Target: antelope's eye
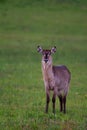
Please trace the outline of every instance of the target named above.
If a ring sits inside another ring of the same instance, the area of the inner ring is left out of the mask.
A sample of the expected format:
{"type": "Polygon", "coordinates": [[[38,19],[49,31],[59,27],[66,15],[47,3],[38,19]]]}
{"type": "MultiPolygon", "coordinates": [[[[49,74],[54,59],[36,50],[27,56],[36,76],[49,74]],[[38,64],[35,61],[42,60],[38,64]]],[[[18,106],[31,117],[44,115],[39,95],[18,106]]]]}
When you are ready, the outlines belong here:
{"type": "Polygon", "coordinates": [[[50,56],[49,52],[48,54],[48,58],[50,56]]]}
{"type": "Polygon", "coordinates": [[[48,55],[49,56],[52,54],[49,52],[48,55]]]}

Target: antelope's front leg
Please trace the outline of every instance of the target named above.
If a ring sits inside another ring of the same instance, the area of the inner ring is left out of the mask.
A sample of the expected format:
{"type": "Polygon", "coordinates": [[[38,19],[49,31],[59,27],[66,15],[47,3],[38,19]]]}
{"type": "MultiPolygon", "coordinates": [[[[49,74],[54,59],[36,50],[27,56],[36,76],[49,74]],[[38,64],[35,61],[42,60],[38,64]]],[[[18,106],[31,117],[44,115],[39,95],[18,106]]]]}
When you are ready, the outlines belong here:
{"type": "Polygon", "coordinates": [[[55,115],[55,108],[56,96],[55,92],[54,91],[52,99],[53,105],[53,112],[55,115]]]}
{"type": "Polygon", "coordinates": [[[45,112],[48,113],[48,109],[50,100],[50,92],[48,90],[46,93],[46,105],[45,112]]]}

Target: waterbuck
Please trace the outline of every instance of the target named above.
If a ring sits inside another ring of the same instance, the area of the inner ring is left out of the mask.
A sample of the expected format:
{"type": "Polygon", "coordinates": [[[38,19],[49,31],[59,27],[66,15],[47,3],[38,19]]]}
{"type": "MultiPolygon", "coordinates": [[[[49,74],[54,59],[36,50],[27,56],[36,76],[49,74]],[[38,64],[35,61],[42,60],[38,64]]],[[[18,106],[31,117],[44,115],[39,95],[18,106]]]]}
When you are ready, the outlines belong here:
{"type": "Polygon", "coordinates": [[[52,102],[53,104],[53,112],[55,115],[55,106],[56,96],[58,96],[60,104],[60,111],[66,113],[66,97],[69,89],[69,85],[71,76],[70,72],[67,67],[63,65],[59,66],[53,66],[52,63],[52,54],[56,52],[56,47],[54,47],[50,50],[41,49],[43,48],[39,46],[38,45],[37,50],[38,52],[42,54],[42,70],[44,83],[45,87],[46,95],[46,106],[45,110],[46,114],[48,112],[48,108],[50,100],[50,90],[54,91],[53,92],[52,102]]]}

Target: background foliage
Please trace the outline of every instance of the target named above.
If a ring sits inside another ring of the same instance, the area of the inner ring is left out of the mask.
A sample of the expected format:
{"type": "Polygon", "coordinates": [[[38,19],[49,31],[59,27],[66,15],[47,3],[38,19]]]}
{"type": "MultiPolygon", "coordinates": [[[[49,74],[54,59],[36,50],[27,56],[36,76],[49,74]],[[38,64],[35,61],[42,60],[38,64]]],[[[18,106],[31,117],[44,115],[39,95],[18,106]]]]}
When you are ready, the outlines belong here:
{"type": "Polygon", "coordinates": [[[38,129],[45,130],[86,130],[87,128],[87,68],[87,1],[85,0],[31,0],[33,1],[27,0],[14,0],[16,1],[8,0],[0,0],[0,129],[3,130],[40,130],[38,129]],[[53,60],[54,64],[65,64],[70,69],[72,76],[71,84],[69,93],[67,99],[67,114],[63,114],[59,112],[59,100],[56,101],[56,113],[55,117],[52,113],[52,103],[50,102],[49,111],[48,115],[44,113],[45,101],[45,92],[42,78],[41,67],[41,56],[37,52],[37,45],[41,45],[45,48],[50,48],[55,45],[57,46],[57,52],[53,56],[53,60]]]}

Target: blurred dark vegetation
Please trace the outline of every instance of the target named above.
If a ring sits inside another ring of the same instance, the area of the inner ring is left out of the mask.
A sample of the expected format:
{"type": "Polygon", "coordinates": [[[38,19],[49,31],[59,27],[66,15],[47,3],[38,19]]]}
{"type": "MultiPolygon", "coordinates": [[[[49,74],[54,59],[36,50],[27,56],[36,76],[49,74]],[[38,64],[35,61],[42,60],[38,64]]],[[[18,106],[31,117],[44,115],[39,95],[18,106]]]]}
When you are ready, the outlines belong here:
{"type": "Polygon", "coordinates": [[[6,3],[14,5],[21,5],[19,6],[23,5],[27,5],[38,4],[43,4],[43,3],[47,4],[50,3],[48,4],[53,3],[57,3],[55,4],[62,3],[67,3],[71,4],[69,3],[73,4],[71,3],[78,4],[87,5],[87,0],[16,0],[18,1],[12,0],[0,0],[0,3],[5,4],[6,3]]]}

